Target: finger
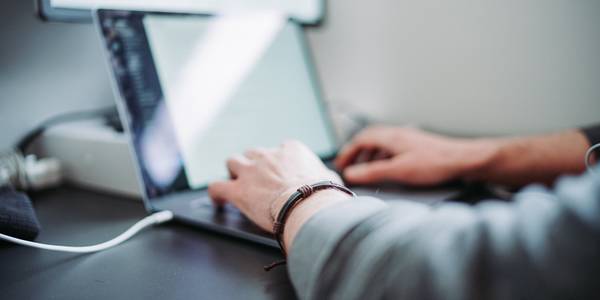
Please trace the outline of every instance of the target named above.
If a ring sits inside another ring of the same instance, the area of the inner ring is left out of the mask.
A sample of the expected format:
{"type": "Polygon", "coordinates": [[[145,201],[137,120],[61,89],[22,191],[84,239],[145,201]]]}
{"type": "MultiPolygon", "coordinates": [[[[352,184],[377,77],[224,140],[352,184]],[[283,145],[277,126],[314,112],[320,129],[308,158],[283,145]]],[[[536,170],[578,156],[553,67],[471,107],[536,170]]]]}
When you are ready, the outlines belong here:
{"type": "Polygon", "coordinates": [[[232,179],[236,179],[241,171],[246,167],[248,167],[251,163],[247,157],[240,155],[234,155],[226,161],[226,165],[232,179]]]}
{"type": "Polygon", "coordinates": [[[256,160],[264,157],[270,152],[269,149],[261,147],[256,147],[258,148],[252,148],[248,150],[243,155],[251,160],[256,160]]]}
{"type": "Polygon", "coordinates": [[[364,150],[384,149],[390,141],[385,139],[385,137],[382,133],[385,129],[385,128],[374,126],[376,127],[370,127],[363,130],[353,137],[352,141],[344,146],[338,155],[335,162],[336,166],[340,171],[351,165],[356,163],[358,155],[364,150]]]}
{"type": "Polygon", "coordinates": [[[209,195],[217,207],[222,206],[229,201],[235,202],[237,199],[237,187],[233,181],[218,181],[211,183],[208,187],[208,191],[209,195]]]}
{"type": "Polygon", "coordinates": [[[378,149],[373,156],[371,160],[383,160],[392,158],[393,156],[389,151],[378,149]]]}
{"type": "Polygon", "coordinates": [[[353,164],[359,164],[369,162],[373,159],[374,155],[379,151],[376,149],[362,149],[358,154],[352,163],[353,164]]]}
{"type": "Polygon", "coordinates": [[[342,170],[346,167],[356,154],[356,152],[360,149],[357,145],[352,143],[347,143],[349,144],[344,145],[338,153],[334,161],[335,166],[338,170],[342,170]]]}
{"type": "Polygon", "coordinates": [[[351,142],[350,144],[345,145],[339,153],[335,160],[335,165],[338,170],[343,170],[347,167],[352,164],[356,161],[356,157],[358,156],[360,152],[366,149],[371,149],[371,145],[368,145],[364,143],[351,142]]]}
{"type": "Polygon", "coordinates": [[[394,168],[392,161],[388,160],[379,160],[370,162],[353,165],[346,168],[343,174],[344,178],[350,183],[357,184],[367,184],[379,182],[390,179],[394,168]]]}

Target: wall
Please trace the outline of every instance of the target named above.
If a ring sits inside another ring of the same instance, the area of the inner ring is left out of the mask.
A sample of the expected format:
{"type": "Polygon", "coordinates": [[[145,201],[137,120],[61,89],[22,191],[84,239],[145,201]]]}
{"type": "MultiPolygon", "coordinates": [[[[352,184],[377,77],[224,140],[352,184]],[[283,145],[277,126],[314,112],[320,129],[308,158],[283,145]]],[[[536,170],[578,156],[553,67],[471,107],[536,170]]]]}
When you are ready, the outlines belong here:
{"type": "Polygon", "coordinates": [[[91,24],[46,24],[34,18],[33,0],[3,0],[0,9],[0,126],[0,152],[11,146],[17,138],[43,119],[60,112],[105,106],[112,103],[112,94],[97,37],[91,24]]]}
{"type": "MultiPolygon", "coordinates": [[[[530,133],[581,125],[600,120],[600,1],[569,0],[483,1],[467,0],[445,1],[370,0],[331,0],[328,4],[328,18],[323,27],[310,32],[309,37],[328,99],[335,103],[346,105],[352,110],[367,113],[373,120],[401,124],[417,124],[443,132],[478,135],[483,134],[530,133]]],[[[4,0],[0,14],[0,150],[9,147],[17,137],[44,118],[62,111],[103,106],[111,103],[112,97],[96,34],[91,24],[43,24],[33,17],[32,0],[4,0]]]]}
{"type": "Polygon", "coordinates": [[[347,104],[351,109],[368,112],[376,120],[401,124],[411,123],[445,132],[476,135],[484,134],[533,133],[591,123],[600,121],[600,1],[568,0],[553,1],[539,0],[478,1],[472,0],[438,1],[376,0],[330,0],[328,20],[323,28],[311,32],[310,37],[328,98],[337,103],[347,104]]]}

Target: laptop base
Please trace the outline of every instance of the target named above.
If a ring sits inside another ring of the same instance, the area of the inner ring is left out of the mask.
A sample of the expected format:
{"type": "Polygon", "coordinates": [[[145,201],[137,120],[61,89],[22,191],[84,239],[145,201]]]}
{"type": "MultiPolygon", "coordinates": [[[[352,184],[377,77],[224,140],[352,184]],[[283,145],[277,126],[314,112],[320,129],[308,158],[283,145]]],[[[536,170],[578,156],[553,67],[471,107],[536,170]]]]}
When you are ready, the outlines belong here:
{"type": "MultiPolygon", "coordinates": [[[[169,210],[173,212],[177,221],[190,225],[260,244],[277,248],[279,246],[270,233],[264,231],[247,218],[235,207],[228,205],[221,209],[214,207],[207,191],[203,190],[182,196],[189,199],[183,199],[179,197],[167,199],[155,202],[152,210],[169,210]]],[[[399,200],[413,201],[431,205],[436,205],[458,194],[459,188],[443,187],[425,190],[404,188],[400,186],[390,184],[367,187],[351,187],[358,196],[369,196],[391,202],[399,200]]]]}

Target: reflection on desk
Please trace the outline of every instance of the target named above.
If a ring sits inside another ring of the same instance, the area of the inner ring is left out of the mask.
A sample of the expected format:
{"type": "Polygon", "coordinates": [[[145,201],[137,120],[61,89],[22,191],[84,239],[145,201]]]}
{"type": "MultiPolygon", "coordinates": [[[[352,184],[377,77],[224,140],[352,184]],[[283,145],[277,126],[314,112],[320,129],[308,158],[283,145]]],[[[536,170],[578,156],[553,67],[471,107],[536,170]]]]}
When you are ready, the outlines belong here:
{"type": "MultiPolygon", "coordinates": [[[[263,266],[282,258],[279,250],[175,223],[171,223],[147,229],[118,247],[97,253],[80,255],[33,249],[0,242],[0,259],[3,263],[0,273],[0,299],[165,299],[295,299],[296,295],[289,280],[286,267],[278,267],[269,272],[263,271],[263,266]]],[[[88,245],[107,240],[115,236],[146,215],[142,203],[131,199],[101,194],[74,187],[64,187],[31,195],[42,226],[39,242],[67,245],[88,245]]],[[[478,185],[468,186],[451,185],[434,189],[413,189],[383,186],[374,191],[357,187],[357,192],[385,198],[390,193],[403,195],[403,199],[423,201],[434,205],[447,198],[473,203],[483,199],[497,198],[487,187],[478,185]]]]}
{"type": "MultiPolygon", "coordinates": [[[[0,273],[0,299],[165,299],[296,299],[295,294],[284,266],[265,273],[263,266],[281,258],[280,252],[274,249],[211,233],[206,231],[172,223],[148,229],[122,245],[99,253],[81,255],[32,249],[6,243],[0,244],[0,259],[3,263],[0,273]]],[[[37,241],[65,245],[84,245],[93,244],[112,238],[146,215],[142,203],[119,197],[104,195],[72,187],[64,187],[54,190],[31,195],[43,228],[37,241]]]]}

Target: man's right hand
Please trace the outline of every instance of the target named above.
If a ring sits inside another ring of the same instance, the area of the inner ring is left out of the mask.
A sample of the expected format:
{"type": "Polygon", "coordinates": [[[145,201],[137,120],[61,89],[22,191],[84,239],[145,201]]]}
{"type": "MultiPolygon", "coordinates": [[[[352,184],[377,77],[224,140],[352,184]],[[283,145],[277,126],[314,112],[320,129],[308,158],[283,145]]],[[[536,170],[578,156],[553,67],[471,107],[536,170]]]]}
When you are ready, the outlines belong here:
{"type": "Polygon", "coordinates": [[[489,140],[473,140],[450,138],[428,133],[418,129],[402,127],[387,127],[377,126],[368,128],[359,133],[355,138],[342,149],[335,162],[338,169],[343,171],[343,176],[347,182],[357,184],[367,184],[385,181],[393,181],[413,185],[435,185],[458,178],[484,165],[493,155],[496,149],[495,144],[489,140]]]}

